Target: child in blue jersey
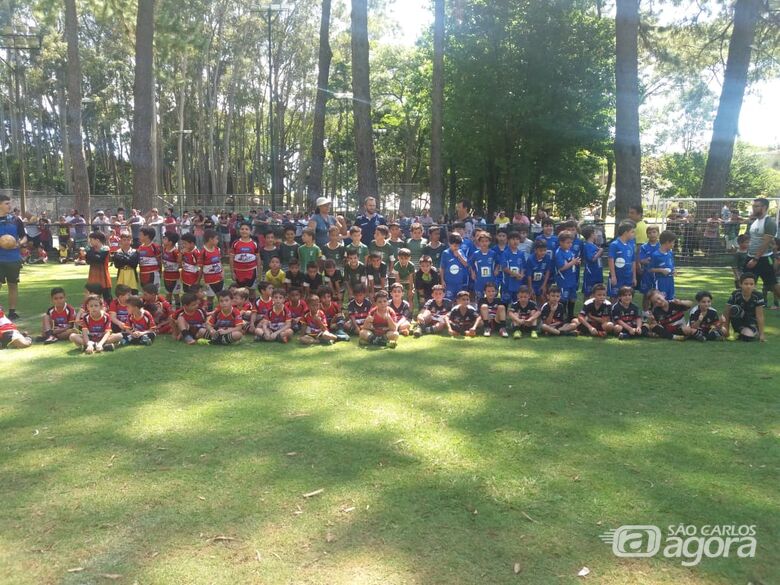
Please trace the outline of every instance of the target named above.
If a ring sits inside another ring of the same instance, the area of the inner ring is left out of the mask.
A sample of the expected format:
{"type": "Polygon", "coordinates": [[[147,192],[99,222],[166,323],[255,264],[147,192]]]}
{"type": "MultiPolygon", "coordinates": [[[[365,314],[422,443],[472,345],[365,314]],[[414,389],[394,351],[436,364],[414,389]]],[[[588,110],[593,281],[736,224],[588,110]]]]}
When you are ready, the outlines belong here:
{"type": "Polygon", "coordinates": [[[535,242],[534,247],[534,253],[526,259],[525,268],[528,285],[532,292],[534,300],[540,305],[546,301],[548,282],[550,277],[551,265],[551,260],[548,256],[547,251],[547,246],[544,240],[540,239],[535,242]]]}
{"type": "Polygon", "coordinates": [[[658,241],[659,231],[658,226],[648,226],[646,233],[647,233],[648,241],[639,247],[639,257],[637,261],[637,275],[639,282],[638,290],[644,295],[643,300],[643,310],[648,310],[648,303],[647,294],[651,289],[655,288],[655,276],[650,270],[650,265],[653,254],[660,248],[660,242],[658,241]]]}
{"type": "MultiPolygon", "coordinates": [[[[460,248],[465,258],[469,258],[477,249],[477,247],[472,239],[466,235],[466,228],[465,223],[459,222],[452,223],[452,232],[461,236],[462,240],[460,248]]],[[[471,237],[475,237],[474,233],[471,237]]]]}
{"type": "Polygon", "coordinates": [[[513,302],[517,297],[517,293],[521,287],[525,284],[525,273],[526,255],[519,249],[520,237],[519,232],[513,231],[508,234],[508,244],[500,260],[500,268],[503,273],[503,281],[501,285],[501,301],[506,304],[513,302]]]}
{"type": "Polygon", "coordinates": [[[673,249],[677,238],[676,234],[671,231],[667,230],[660,234],[660,248],[652,255],[649,267],[649,272],[654,276],[654,288],[664,293],[667,299],[675,299],[675,287],[674,280],[675,270],[673,249]]]}
{"type": "Polygon", "coordinates": [[[455,299],[457,292],[467,288],[469,280],[468,269],[468,261],[461,248],[464,239],[457,233],[451,233],[448,239],[450,248],[442,253],[440,268],[440,276],[442,285],[445,287],[445,298],[451,301],[455,299]]]}
{"type": "Polygon", "coordinates": [[[627,286],[634,288],[636,283],[635,246],[634,242],[635,232],[635,225],[631,222],[622,222],[617,229],[617,237],[610,243],[608,260],[610,276],[609,285],[609,295],[613,300],[617,298],[620,287],[627,286]]]}
{"type": "Polygon", "coordinates": [[[528,238],[528,226],[524,225],[519,225],[516,230],[519,235],[519,240],[518,247],[521,252],[523,252],[526,258],[530,256],[533,252],[533,246],[534,242],[528,238]]]}
{"type": "Polygon", "coordinates": [[[590,297],[594,285],[603,283],[603,273],[601,259],[603,253],[603,249],[595,243],[597,234],[594,226],[587,226],[582,229],[582,234],[584,241],[582,254],[584,267],[583,285],[582,289],[583,295],[586,299],[590,297]]]}
{"type": "Polygon", "coordinates": [[[508,231],[506,227],[502,227],[497,230],[496,235],[496,243],[491,249],[495,251],[498,258],[502,256],[508,245],[508,231]]]}
{"type": "Polygon", "coordinates": [[[486,232],[479,232],[478,239],[479,249],[472,254],[469,259],[469,266],[475,297],[478,299],[483,296],[485,286],[489,283],[495,284],[499,268],[499,262],[495,251],[490,249],[490,235],[486,232]]]}
{"type": "Polygon", "coordinates": [[[543,240],[545,243],[548,257],[552,260],[558,247],[558,237],[554,233],[554,224],[553,220],[549,218],[545,218],[542,222],[542,233],[537,236],[536,240],[543,240]]]}
{"type": "Polygon", "coordinates": [[[572,235],[568,232],[563,232],[559,237],[558,243],[559,247],[555,253],[555,266],[557,270],[555,277],[556,283],[561,291],[561,303],[565,305],[567,318],[569,320],[574,319],[574,308],[576,301],[578,284],[576,268],[581,264],[581,259],[574,254],[571,248],[573,239],[572,235]]]}

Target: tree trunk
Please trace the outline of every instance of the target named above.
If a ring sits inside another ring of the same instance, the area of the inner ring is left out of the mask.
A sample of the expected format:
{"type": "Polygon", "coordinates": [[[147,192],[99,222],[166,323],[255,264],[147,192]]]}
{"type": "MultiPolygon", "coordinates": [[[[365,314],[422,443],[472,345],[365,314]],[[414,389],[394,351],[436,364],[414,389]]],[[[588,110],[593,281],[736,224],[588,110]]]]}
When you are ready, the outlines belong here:
{"type": "Polygon", "coordinates": [[[358,184],[358,196],[361,200],[369,196],[378,197],[378,186],[376,160],[373,139],[373,131],[371,117],[371,104],[369,74],[369,51],[367,13],[367,0],[352,0],[351,26],[353,110],[354,116],[354,133],[356,145],[356,149],[358,184]]]}
{"type": "MultiPolygon", "coordinates": [[[[60,133],[63,158],[63,173],[64,177],[66,194],[73,194],[73,176],[71,163],[70,144],[67,120],[67,111],[66,113],[67,103],[65,93],[65,83],[61,79],[58,85],[58,110],[60,126],[60,133]]],[[[82,148],[82,159],[83,157],[83,146],[82,148]]]]}
{"type": "Polygon", "coordinates": [[[616,5],[616,125],[614,146],[616,169],[616,222],[627,218],[629,206],[641,205],[641,156],[638,109],[639,103],[638,56],[639,0],[617,0],[616,5]]]}
{"type": "Polygon", "coordinates": [[[435,0],[434,39],[433,75],[431,127],[430,168],[430,207],[431,215],[436,218],[443,213],[443,194],[444,190],[442,154],[443,142],[443,114],[444,92],[444,54],[445,32],[445,19],[444,0],[435,0]]]}
{"type": "Polygon", "coordinates": [[[156,180],[154,173],[153,148],[152,132],[153,128],[153,48],[154,26],[154,0],[139,0],[136,27],[135,65],[133,127],[131,143],[131,153],[133,173],[133,207],[146,212],[153,206],[156,180]]]}
{"type": "Polygon", "coordinates": [[[227,99],[228,109],[225,121],[225,126],[223,140],[223,145],[219,193],[223,195],[227,195],[228,189],[228,179],[230,168],[229,161],[232,126],[236,88],[238,80],[240,68],[240,57],[237,53],[234,57],[233,69],[230,80],[227,99]]]}
{"type": "MultiPolygon", "coordinates": [[[[82,139],[81,90],[81,65],[78,46],[78,20],[75,0],[65,0],[65,34],[67,45],[67,91],[68,95],[67,106],[67,139],[73,166],[72,170],[74,201],[74,207],[87,217],[91,219],[90,200],[90,186],[82,139]]],[[[69,168],[66,173],[71,172],[69,168]]]]}
{"type": "MultiPolygon", "coordinates": [[[[762,4],[761,0],[737,0],[734,13],[733,29],[731,37],[722,90],[717,113],[714,121],[711,142],[701,190],[701,198],[722,198],[726,196],[726,190],[737,132],[740,112],[746,87],[751,55],[751,46],[755,37],[756,27],[762,4]]],[[[719,209],[720,205],[715,202],[714,208],[719,209]]],[[[712,212],[709,208],[706,213],[712,212]]]]}
{"type": "Polygon", "coordinates": [[[614,178],[614,161],[613,156],[607,155],[607,170],[606,185],[603,198],[602,197],[601,214],[602,220],[606,220],[608,209],[608,204],[614,178]]]}
{"type": "Polygon", "coordinates": [[[319,68],[312,134],[311,164],[307,184],[307,195],[309,207],[313,207],[314,201],[322,194],[322,182],[325,157],[324,138],[326,107],[329,94],[329,73],[332,53],[329,41],[329,30],[331,6],[331,0],[323,0],[319,44],[319,68]]]}

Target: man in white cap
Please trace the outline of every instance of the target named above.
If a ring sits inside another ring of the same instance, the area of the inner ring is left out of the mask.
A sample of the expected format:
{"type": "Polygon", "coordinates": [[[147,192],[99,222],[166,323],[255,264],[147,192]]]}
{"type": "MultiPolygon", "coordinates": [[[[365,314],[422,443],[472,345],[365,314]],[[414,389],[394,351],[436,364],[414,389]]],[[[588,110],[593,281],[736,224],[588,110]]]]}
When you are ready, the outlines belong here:
{"type": "Polygon", "coordinates": [[[331,226],[338,226],[342,236],[347,233],[345,219],[341,216],[335,217],[330,214],[331,200],[324,197],[319,197],[315,202],[315,212],[310,219],[307,227],[315,230],[315,243],[321,248],[326,245],[329,239],[328,233],[331,226]]]}

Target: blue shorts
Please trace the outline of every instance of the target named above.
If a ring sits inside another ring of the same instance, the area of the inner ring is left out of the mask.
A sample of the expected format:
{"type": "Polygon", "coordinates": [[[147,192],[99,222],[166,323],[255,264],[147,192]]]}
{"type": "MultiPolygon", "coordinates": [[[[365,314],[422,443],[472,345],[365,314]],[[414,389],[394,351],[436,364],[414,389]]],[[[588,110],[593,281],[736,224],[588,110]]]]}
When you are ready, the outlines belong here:
{"type": "Polygon", "coordinates": [[[451,285],[445,282],[445,298],[455,301],[458,292],[462,290],[469,290],[469,286],[465,283],[461,283],[460,285],[451,285]]]}
{"type": "Polygon", "coordinates": [[[617,298],[619,289],[625,286],[633,289],[633,284],[631,280],[624,280],[618,279],[617,284],[613,287],[610,279],[608,282],[608,295],[613,298],[617,298]]]}
{"type": "Polygon", "coordinates": [[[572,302],[576,301],[577,297],[577,287],[576,286],[572,287],[566,288],[561,288],[561,302],[572,302]]]}
{"type": "Polygon", "coordinates": [[[643,273],[643,274],[639,282],[638,291],[645,294],[650,290],[655,287],[655,281],[654,274],[647,271],[643,273]]]}
{"type": "Polygon", "coordinates": [[[594,280],[584,279],[583,284],[582,291],[584,296],[588,297],[591,295],[593,287],[597,284],[603,284],[603,278],[599,280],[594,280]]]}
{"type": "Polygon", "coordinates": [[[518,291],[505,290],[502,286],[501,295],[501,302],[505,305],[513,302],[517,299],[517,295],[518,291]]]}

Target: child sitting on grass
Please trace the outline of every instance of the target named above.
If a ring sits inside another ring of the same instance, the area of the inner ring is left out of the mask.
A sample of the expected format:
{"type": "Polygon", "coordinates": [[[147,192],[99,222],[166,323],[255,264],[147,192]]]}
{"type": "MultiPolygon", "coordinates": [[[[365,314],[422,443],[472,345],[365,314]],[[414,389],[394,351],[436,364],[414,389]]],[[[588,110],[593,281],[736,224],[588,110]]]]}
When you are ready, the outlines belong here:
{"type": "Polygon", "coordinates": [[[143,308],[144,304],[142,299],[137,296],[130,296],[126,302],[129,309],[129,320],[130,330],[125,333],[123,341],[132,345],[136,345],[151,346],[156,337],[156,325],[151,314],[143,308]]]}
{"type": "Polygon", "coordinates": [[[208,344],[208,340],[204,340],[207,333],[206,324],[208,316],[205,310],[201,308],[199,299],[194,293],[185,293],[182,297],[182,307],[176,314],[177,327],[181,340],[188,345],[192,345],[203,340],[208,344]]]}
{"type": "Polygon", "coordinates": [[[513,338],[518,339],[529,334],[531,338],[537,338],[537,334],[538,320],[541,314],[536,303],[531,298],[531,292],[528,286],[521,286],[517,294],[517,300],[510,305],[508,315],[509,328],[514,331],[513,338]]]}
{"type": "Polygon", "coordinates": [[[577,336],[576,330],[578,326],[576,322],[571,322],[566,320],[566,307],[560,302],[561,296],[561,291],[556,285],[552,285],[547,292],[547,302],[542,306],[540,314],[541,324],[540,329],[543,335],[558,336],[577,336]]]}
{"type": "Polygon", "coordinates": [[[91,295],[87,300],[87,313],[83,318],[82,332],[71,334],[70,339],[76,346],[81,348],[86,354],[100,353],[104,351],[113,351],[115,348],[114,344],[122,340],[122,333],[112,333],[111,320],[108,314],[104,311],[102,299],[96,295],[91,295]]]}
{"type": "Polygon", "coordinates": [[[466,290],[462,290],[457,293],[456,298],[457,305],[450,310],[445,319],[448,332],[452,337],[458,337],[461,335],[468,337],[476,337],[476,331],[482,323],[479,313],[470,303],[470,293],[466,290]]]}
{"type": "Polygon", "coordinates": [[[348,319],[346,323],[346,332],[350,334],[358,335],[363,324],[367,318],[372,306],[371,302],[366,297],[366,288],[361,283],[354,288],[354,297],[348,304],[347,309],[348,319]]]}
{"type": "Polygon", "coordinates": [[[685,321],[685,314],[693,305],[692,301],[673,299],[667,300],[663,292],[656,289],[651,289],[647,296],[651,311],[648,321],[649,330],[654,336],[683,342],[687,336],[692,336],[695,332],[688,327],[685,321]]]}
{"type": "Polygon", "coordinates": [[[740,288],[734,291],[727,302],[724,314],[724,327],[727,334],[732,327],[739,340],[752,341],[758,338],[760,342],[765,342],[765,325],[764,308],[766,304],[765,298],[755,290],[756,282],[755,276],[749,272],[744,272],[740,278],[740,288]]]}
{"type": "Polygon", "coordinates": [[[397,343],[398,335],[397,326],[395,322],[393,311],[388,306],[388,296],[386,291],[378,291],[374,296],[374,306],[362,326],[359,336],[359,343],[362,345],[368,345],[387,346],[391,348],[395,348],[397,343]]]}
{"type": "Polygon", "coordinates": [[[301,344],[306,345],[312,345],[316,343],[320,343],[326,345],[332,345],[336,340],[336,336],[328,330],[327,318],[320,307],[320,300],[318,295],[311,294],[308,302],[309,310],[303,318],[303,327],[301,335],[299,339],[301,344]]]}
{"type": "Polygon", "coordinates": [[[577,323],[579,333],[583,335],[590,335],[596,337],[604,337],[608,334],[613,332],[614,327],[610,320],[611,318],[611,304],[607,299],[607,289],[605,285],[601,284],[595,284],[592,289],[592,298],[588,299],[583,305],[578,317],[575,321],[577,323]]]}
{"type": "Polygon", "coordinates": [[[498,330],[501,337],[507,338],[509,335],[506,329],[506,308],[500,301],[497,295],[497,285],[493,282],[488,282],[484,284],[482,297],[478,299],[479,312],[484,328],[483,336],[489,337],[494,329],[498,330]]]}
{"type": "Polygon", "coordinates": [[[0,306],[0,349],[10,348],[15,349],[21,349],[29,347],[32,343],[32,339],[28,336],[18,330],[16,324],[8,318],[0,306]]]}
{"type": "Polygon", "coordinates": [[[720,341],[725,339],[726,335],[726,330],[724,329],[720,315],[716,309],[712,308],[712,295],[707,291],[701,291],[696,294],[696,299],[697,305],[692,308],[689,314],[688,326],[690,330],[694,331],[692,337],[699,341],[720,341]]]}
{"type": "Polygon", "coordinates": [[[388,307],[392,310],[399,334],[406,336],[410,334],[411,327],[412,313],[410,302],[404,299],[404,286],[400,283],[395,283],[390,288],[391,299],[388,307]]]}
{"type": "Polygon", "coordinates": [[[60,287],[51,288],[50,294],[52,305],[45,313],[42,320],[42,333],[41,338],[45,344],[51,344],[61,340],[68,340],[71,334],[76,332],[75,328],[76,318],[76,311],[67,301],[64,289],[60,287]]]}
{"type": "Polygon", "coordinates": [[[286,296],[283,289],[277,287],[272,294],[272,306],[260,324],[261,333],[255,335],[255,341],[279,341],[283,343],[288,343],[293,334],[292,324],[292,320],[290,312],[285,306],[286,296]]]}
{"type": "Polygon", "coordinates": [[[317,291],[320,298],[322,312],[325,313],[329,329],[336,337],[338,341],[349,341],[350,337],[344,330],[346,323],[342,309],[341,304],[333,298],[333,290],[325,284],[317,291]]]}
{"type": "Polygon", "coordinates": [[[648,335],[649,329],[643,323],[642,314],[637,306],[633,302],[633,288],[625,286],[620,288],[618,292],[618,301],[612,305],[611,314],[611,321],[613,325],[613,332],[620,340],[629,339],[635,337],[644,337],[648,335]]]}
{"type": "Polygon", "coordinates": [[[210,340],[212,344],[221,345],[227,345],[239,342],[243,336],[243,328],[244,322],[239,311],[233,307],[231,291],[223,291],[217,292],[218,307],[211,314],[206,322],[207,336],[210,340]]]}
{"type": "Polygon", "coordinates": [[[425,302],[424,306],[417,316],[417,327],[414,332],[414,337],[417,338],[424,334],[440,333],[447,328],[446,318],[452,308],[452,301],[445,297],[445,289],[443,285],[438,284],[433,286],[432,291],[432,298],[425,302]]]}

